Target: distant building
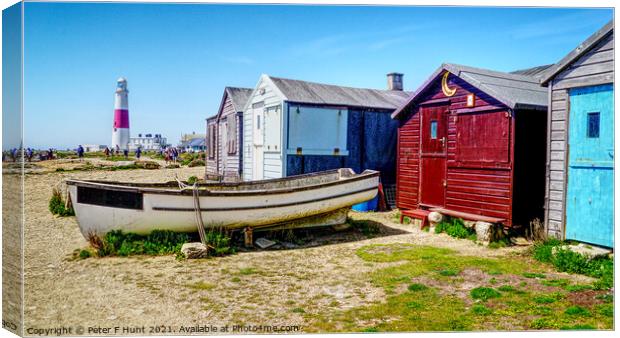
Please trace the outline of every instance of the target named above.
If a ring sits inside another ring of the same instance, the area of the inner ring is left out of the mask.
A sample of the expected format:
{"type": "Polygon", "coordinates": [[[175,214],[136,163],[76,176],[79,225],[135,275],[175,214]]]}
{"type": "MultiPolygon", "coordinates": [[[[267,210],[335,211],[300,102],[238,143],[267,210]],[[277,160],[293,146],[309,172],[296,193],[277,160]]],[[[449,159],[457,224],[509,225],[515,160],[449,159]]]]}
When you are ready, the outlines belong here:
{"type": "Polygon", "coordinates": [[[196,138],[188,141],[182,142],[179,146],[179,147],[187,152],[198,152],[205,151],[206,149],[206,142],[205,138],[196,138]]]}
{"type": "Polygon", "coordinates": [[[95,152],[104,151],[106,147],[106,145],[87,144],[84,144],[83,147],[85,152],[95,152]]]}
{"type": "Polygon", "coordinates": [[[182,144],[189,141],[196,139],[204,139],[206,138],[206,134],[198,134],[194,132],[190,133],[192,134],[182,134],[181,136],[180,143],[182,144]]]}
{"type": "Polygon", "coordinates": [[[129,146],[130,150],[134,150],[139,147],[143,150],[158,150],[162,148],[167,146],[167,139],[160,134],[138,134],[138,137],[131,137],[130,139],[129,146]]]}

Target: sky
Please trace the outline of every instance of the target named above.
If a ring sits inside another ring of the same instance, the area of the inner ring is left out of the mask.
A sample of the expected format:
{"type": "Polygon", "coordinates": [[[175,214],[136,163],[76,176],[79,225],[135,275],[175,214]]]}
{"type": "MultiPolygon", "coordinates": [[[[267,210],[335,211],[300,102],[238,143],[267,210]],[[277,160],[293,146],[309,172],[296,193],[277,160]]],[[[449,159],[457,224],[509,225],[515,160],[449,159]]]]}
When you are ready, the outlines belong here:
{"type": "Polygon", "coordinates": [[[128,80],[131,134],[160,133],[176,144],[182,133],[205,133],[205,119],[217,112],[225,86],[254,87],[261,74],[362,88],[386,89],[386,73],[403,72],[405,90],[415,90],[443,61],[502,71],[508,71],[556,62],[613,17],[612,9],[505,8],[456,7],[303,6],[253,5],[65,3],[36,3],[25,3],[24,20],[24,110],[25,145],[37,148],[75,148],[79,144],[111,144],[115,80],[122,76],[128,80]]]}

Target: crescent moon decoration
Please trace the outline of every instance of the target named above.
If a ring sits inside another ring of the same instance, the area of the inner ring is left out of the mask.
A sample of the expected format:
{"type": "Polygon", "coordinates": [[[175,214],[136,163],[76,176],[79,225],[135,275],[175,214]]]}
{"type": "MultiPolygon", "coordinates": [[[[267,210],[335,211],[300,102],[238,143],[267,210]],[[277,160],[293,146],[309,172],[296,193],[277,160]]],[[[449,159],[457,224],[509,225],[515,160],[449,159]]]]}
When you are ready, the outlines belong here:
{"type": "Polygon", "coordinates": [[[448,82],[447,84],[448,77],[450,73],[447,71],[446,71],[443,76],[442,79],[442,90],[445,96],[449,97],[453,96],[456,92],[457,90],[456,88],[452,88],[452,89],[448,87],[448,82]]]}

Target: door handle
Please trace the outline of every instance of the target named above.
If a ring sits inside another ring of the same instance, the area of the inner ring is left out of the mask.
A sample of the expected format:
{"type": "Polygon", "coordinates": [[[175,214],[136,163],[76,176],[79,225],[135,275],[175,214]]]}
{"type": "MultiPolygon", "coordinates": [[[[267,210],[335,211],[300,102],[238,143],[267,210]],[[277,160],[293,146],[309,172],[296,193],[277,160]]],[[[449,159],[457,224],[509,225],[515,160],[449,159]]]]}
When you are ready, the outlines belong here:
{"type": "Polygon", "coordinates": [[[444,147],[445,149],[446,138],[447,137],[442,137],[440,141],[443,149],[444,147]]]}

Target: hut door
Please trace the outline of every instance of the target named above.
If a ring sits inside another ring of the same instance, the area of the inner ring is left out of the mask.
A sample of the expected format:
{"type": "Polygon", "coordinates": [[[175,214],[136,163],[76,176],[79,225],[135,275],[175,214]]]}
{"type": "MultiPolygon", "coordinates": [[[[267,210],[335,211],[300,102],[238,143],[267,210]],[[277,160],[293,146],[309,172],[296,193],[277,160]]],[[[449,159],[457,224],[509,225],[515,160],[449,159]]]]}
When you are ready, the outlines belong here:
{"type": "Polygon", "coordinates": [[[443,207],[445,203],[447,140],[447,124],[448,106],[430,106],[421,108],[421,153],[420,157],[421,163],[420,204],[427,206],[443,207]]]}
{"type": "Polygon", "coordinates": [[[613,247],[614,183],[614,118],[613,85],[606,85],[578,88],[570,91],[569,133],[568,142],[569,146],[568,165],[568,182],[566,202],[566,238],[609,247],[613,247]]]}

